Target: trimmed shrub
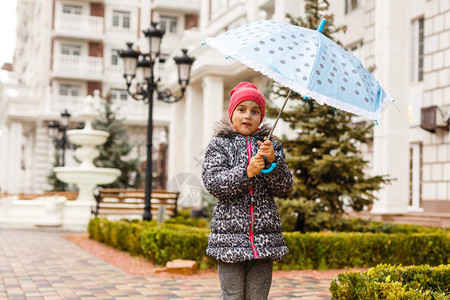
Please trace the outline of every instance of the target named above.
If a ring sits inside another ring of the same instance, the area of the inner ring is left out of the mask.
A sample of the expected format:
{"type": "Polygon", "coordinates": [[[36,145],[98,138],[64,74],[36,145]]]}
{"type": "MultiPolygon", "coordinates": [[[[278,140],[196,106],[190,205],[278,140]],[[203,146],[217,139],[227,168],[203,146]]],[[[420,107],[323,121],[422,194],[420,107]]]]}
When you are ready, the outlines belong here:
{"type": "MultiPolygon", "coordinates": [[[[450,244],[450,233],[440,232],[432,233],[391,234],[377,233],[336,233],[330,232],[308,233],[292,232],[284,233],[287,245],[290,251],[286,258],[280,262],[275,262],[275,269],[289,270],[294,269],[335,269],[357,267],[372,267],[382,263],[409,265],[429,264],[434,266],[449,263],[450,244]]],[[[90,221],[89,228],[90,237],[121,250],[127,251],[134,255],[141,255],[156,263],[161,264],[176,258],[196,260],[203,268],[215,266],[215,261],[205,255],[208,239],[209,229],[175,224],[158,224],[154,221],[149,222],[135,221],[109,221],[105,219],[95,218],[90,221]]]]}
{"type": "Polygon", "coordinates": [[[450,299],[450,265],[443,265],[433,268],[427,265],[405,267],[385,265],[379,265],[375,268],[373,268],[366,272],[352,272],[339,274],[337,280],[333,280],[330,286],[330,290],[332,294],[332,299],[344,299],[348,300],[357,299],[444,299],[450,299]]]}
{"type": "MultiPolygon", "coordinates": [[[[209,230],[179,225],[158,225],[143,230],[141,236],[141,245],[144,256],[151,261],[162,265],[174,259],[184,259],[195,260],[200,265],[205,263],[205,252],[208,241],[209,230]]],[[[209,262],[206,258],[207,265],[213,265],[214,263],[211,258],[209,262]]]]}
{"type": "Polygon", "coordinates": [[[450,243],[450,234],[438,233],[428,234],[420,233],[406,234],[340,233],[325,232],[319,233],[305,233],[293,232],[284,234],[290,252],[283,261],[276,263],[277,269],[338,269],[348,267],[370,267],[382,263],[409,265],[429,264],[436,265],[449,263],[450,243]]]}

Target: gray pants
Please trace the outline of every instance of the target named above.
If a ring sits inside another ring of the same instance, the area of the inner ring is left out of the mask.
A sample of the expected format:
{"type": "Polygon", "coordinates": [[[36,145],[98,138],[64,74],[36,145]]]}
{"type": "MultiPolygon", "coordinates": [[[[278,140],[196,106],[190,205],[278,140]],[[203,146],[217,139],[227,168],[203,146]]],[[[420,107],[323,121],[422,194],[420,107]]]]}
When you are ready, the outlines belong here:
{"type": "Polygon", "coordinates": [[[221,287],[223,300],[227,300],[231,299],[236,300],[254,300],[267,299],[272,281],[273,260],[253,260],[234,263],[227,263],[218,261],[218,271],[221,287]]]}

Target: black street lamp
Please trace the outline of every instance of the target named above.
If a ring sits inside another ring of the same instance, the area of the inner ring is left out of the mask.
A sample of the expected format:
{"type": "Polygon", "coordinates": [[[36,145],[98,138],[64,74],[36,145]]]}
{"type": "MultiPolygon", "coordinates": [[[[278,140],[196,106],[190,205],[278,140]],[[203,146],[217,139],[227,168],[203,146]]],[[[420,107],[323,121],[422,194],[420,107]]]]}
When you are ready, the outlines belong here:
{"type": "MultiPolygon", "coordinates": [[[[48,132],[50,137],[53,141],[55,147],[57,151],[60,150],[62,151],[62,155],[60,157],[60,161],[57,162],[58,166],[65,166],[65,150],[70,147],[70,143],[68,141],[66,132],[67,132],[68,127],[71,114],[65,109],[61,114],[61,118],[59,122],[55,121],[50,121],[48,125],[48,132]]],[[[65,184],[61,181],[61,187],[62,191],[65,191],[65,184]]]]}
{"type": "MultiPolygon", "coordinates": [[[[175,97],[168,88],[162,91],[158,89],[159,78],[155,81],[154,65],[160,55],[160,46],[164,31],[157,28],[157,23],[152,22],[151,27],[143,32],[149,43],[149,53],[141,53],[132,49],[133,43],[127,43],[127,48],[118,52],[123,61],[124,65],[124,76],[127,86],[127,91],[134,100],[141,100],[148,104],[147,143],[147,162],[145,180],[145,204],[143,220],[152,220],[151,211],[152,168],[152,146],[153,114],[153,96],[156,91],[158,100],[168,103],[174,103],[182,99],[190,78],[190,71],[195,58],[189,57],[186,49],[182,49],[182,56],[174,58],[178,71],[178,81],[181,87],[181,95],[175,97]],[[136,92],[131,92],[130,87],[135,76],[138,75],[138,81],[136,87],[136,92]]],[[[165,58],[159,58],[159,64],[165,63],[165,58]]]]}

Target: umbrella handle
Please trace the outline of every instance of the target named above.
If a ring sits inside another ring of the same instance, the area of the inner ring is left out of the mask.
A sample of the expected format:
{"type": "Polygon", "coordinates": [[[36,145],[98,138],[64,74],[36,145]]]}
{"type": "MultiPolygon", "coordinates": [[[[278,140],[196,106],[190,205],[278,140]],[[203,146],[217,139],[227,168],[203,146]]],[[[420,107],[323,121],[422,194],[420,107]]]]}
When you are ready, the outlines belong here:
{"type": "Polygon", "coordinates": [[[277,163],[273,162],[270,167],[266,169],[262,169],[260,172],[265,174],[268,173],[272,172],[276,166],[276,164],[277,163]]]}
{"type": "MultiPolygon", "coordinates": [[[[260,172],[265,174],[268,173],[272,172],[276,166],[277,165],[274,161],[269,168],[264,169],[263,168],[260,172]]],[[[265,162],[266,161],[266,157],[264,157],[265,162]]]]}

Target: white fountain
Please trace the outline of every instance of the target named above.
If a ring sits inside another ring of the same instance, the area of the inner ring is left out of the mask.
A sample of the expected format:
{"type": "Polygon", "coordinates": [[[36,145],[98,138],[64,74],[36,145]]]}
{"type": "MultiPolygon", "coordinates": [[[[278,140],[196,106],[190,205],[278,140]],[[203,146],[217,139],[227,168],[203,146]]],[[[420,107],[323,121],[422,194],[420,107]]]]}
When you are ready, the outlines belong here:
{"type": "Polygon", "coordinates": [[[94,100],[100,102],[100,92],[95,90],[93,99],[90,95],[86,99],[85,110],[78,115],[85,117],[85,127],[81,130],[70,130],[66,133],[71,143],[82,146],[76,150],[75,154],[82,163],[77,167],[60,167],[54,168],[57,178],[63,182],[76,184],[79,189],[78,198],[74,201],[69,201],[63,196],[43,196],[30,200],[23,200],[14,195],[0,199],[0,227],[9,227],[30,229],[38,226],[53,227],[71,231],[86,231],[91,217],[91,208],[96,205],[93,190],[99,184],[108,184],[114,182],[121,173],[118,169],[108,168],[96,168],[92,161],[99,155],[99,151],[94,147],[104,144],[109,136],[107,132],[92,129],[92,121],[98,114],[94,107],[94,100]]]}
{"type": "Polygon", "coordinates": [[[66,132],[70,142],[81,147],[75,150],[75,155],[82,163],[77,167],[58,167],[54,168],[57,178],[63,182],[77,184],[79,191],[78,198],[74,201],[70,201],[66,202],[67,211],[71,214],[63,217],[66,223],[84,223],[87,225],[91,212],[91,208],[96,205],[93,192],[97,185],[102,184],[108,184],[114,182],[121,174],[120,170],[112,168],[98,168],[93,164],[93,160],[99,155],[99,151],[94,147],[104,144],[109,136],[108,132],[92,129],[92,121],[98,114],[94,107],[94,101],[100,102],[99,90],[94,91],[94,99],[90,96],[86,96],[86,106],[85,110],[77,114],[85,119],[85,125],[83,129],[70,130],[66,132]]]}

